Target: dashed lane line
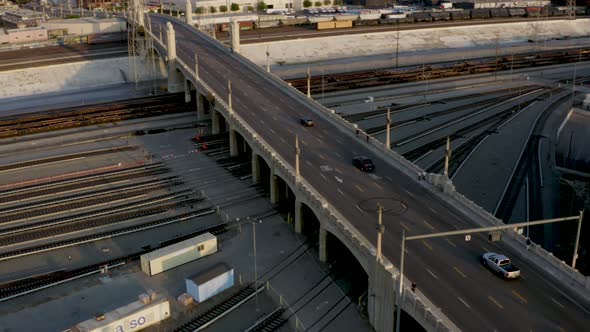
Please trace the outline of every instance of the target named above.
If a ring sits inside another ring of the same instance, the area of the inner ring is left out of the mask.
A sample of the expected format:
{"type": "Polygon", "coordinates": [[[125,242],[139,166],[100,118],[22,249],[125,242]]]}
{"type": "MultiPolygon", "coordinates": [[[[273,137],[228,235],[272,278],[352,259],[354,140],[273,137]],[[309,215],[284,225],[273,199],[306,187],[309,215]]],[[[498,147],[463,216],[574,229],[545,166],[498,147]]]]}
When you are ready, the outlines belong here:
{"type": "Polygon", "coordinates": [[[337,152],[334,152],[334,153],[338,158],[342,158],[341,154],[337,152]]]}
{"type": "Polygon", "coordinates": [[[564,307],[562,304],[552,297],[551,296],[552,301],[558,305],[561,309],[565,309],[565,305],[564,307]]]}
{"type": "Polygon", "coordinates": [[[276,134],[276,132],[271,128],[268,129],[270,130],[272,134],[276,134]]]}
{"type": "Polygon", "coordinates": [[[364,213],[364,211],[357,205],[354,206],[360,211],[364,213]]]}
{"type": "Polygon", "coordinates": [[[431,230],[434,230],[435,229],[434,226],[431,225],[428,221],[424,220],[423,219],[424,224],[431,230]]]}
{"type": "Polygon", "coordinates": [[[322,160],[326,160],[325,156],[323,154],[319,154],[319,156],[322,160]]]}
{"type": "MultiPolygon", "coordinates": [[[[413,194],[409,191],[408,190],[404,190],[406,193],[407,194],[413,198],[415,198],[414,194],[413,194]]],[[[387,178],[391,181],[392,180],[388,178],[390,177],[385,177],[387,178]]]]}
{"type": "Polygon", "coordinates": [[[503,309],[504,308],[496,299],[491,296],[488,296],[488,299],[496,305],[499,309],[503,309]]]}
{"type": "Polygon", "coordinates": [[[374,181],[375,186],[376,186],[381,190],[383,190],[383,187],[377,183],[375,182],[374,181]]]}
{"type": "Polygon", "coordinates": [[[356,189],[361,192],[365,192],[364,191],[359,185],[355,185],[356,189]]]}
{"type": "Polygon", "coordinates": [[[424,240],[422,240],[422,242],[429,250],[433,251],[433,249],[431,245],[429,243],[424,240]]]}
{"type": "Polygon", "coordinates": [[[385,178],[392,182],[394,181],[388,176],[385,176],[385,178]]]}
{"type": "Polygon", "coordinates": [[[410,229],[407,225],[402,222],[400,222],[400,225],[407,231],[411,230],[410,229]]]}
{"type": "Polygon", "coordinates": [[[461,297],[457,297],[467,308],[471,309],[471,308],[461,297]]]}
{"type": "Polygon", "coordinates": [[[515,290],[512,290],[512,293],[524,303],[527,304],[528,302],[522,295],[515,290]]]}
{"type": "Polygon", "coordinates": [[[337,168],[335,168],[335,171],[340,174],[343,174],[342,171],[337,168]]]}
{"type": "Polygon", "coordinates": [[[486,252],[490,252],[490,250],[483,246],[482,245],[482,249],[486,252]]]}
{"type": "Polygon", "coordinates": [[[327,177],[326,177],[322,174],[319,175],[326,180],[327,181],[328,181],[327,177]]]}
{"type": "Polygon", "coordinates": [[[307,160],[306,161],[306,162],[311,168],[312,164],[307,160]]]}
{"type": "Polygon", "coordinates": [[[457,247],[456,244],[454,244],[451,240],[447,239],[445,239],[446,241],[454,247],[457,247]]]}
{"type": "Polygon", "coordinates": [[[426,267],[427,272],[431,275],[436,279],[438,279],[438,277],[431,271],[427,268],[426,267]]]}
{"type": "Polygon", "coordinates": [[[345,196],[345,194],[339,189],[336,190],[342,195],[345,196]]]}
{"type": "Polygon", "coordinates": [[[468,277],[460,270],[460,269],[455,266],[452,268],[460,275],[464,278],[468,277]]]}
{"type": "Polygon", "coordinates": [[[280,136],[279,135],[280,140],[284,143],[286,144],[287,142],[280,136]]]}

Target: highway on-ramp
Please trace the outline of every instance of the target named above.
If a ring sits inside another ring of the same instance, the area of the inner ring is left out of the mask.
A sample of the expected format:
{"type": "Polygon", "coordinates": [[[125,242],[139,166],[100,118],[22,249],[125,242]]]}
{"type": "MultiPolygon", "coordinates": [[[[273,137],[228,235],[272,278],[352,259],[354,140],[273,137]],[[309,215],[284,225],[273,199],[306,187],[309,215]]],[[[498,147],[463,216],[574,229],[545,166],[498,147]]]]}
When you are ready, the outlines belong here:
{"type": "MultiPolygon", "coordinates": [[[[403,229],[411,235],[475,227],[449,209],[437,198],[380,157],[372,154],[360,141],[341,132],[339,127],[268,82],[260,73],[244,66],[230,54],[212,45],[212,41],[190,26],[165,16],[151,15],[151,22],[154,32],[171,20],[176,32],[177,54],[188,66],[194,66],[194,55],[198,50],[200,79],[204,81],[220,96],[227,96],[227,81],[232,80],[233,110],[251,126],[285,160],[294,166],[294,152],[295,134],[301,140],[301,174],[313,187],[372,243],[376,241],[376,213],[362,211],[362,202],[371,199],[403,201],[408,209],[400,215],[386,214],[384,220],[383,254],[397,267],[399,263],[401,235],[403,229]],[[374,175],[359,172],[350,164],[354,155],[367,155],[375,161],[377,169],[374,175]],[[307,128],[300,125],[297,120],[303,116],[314,118],[315,127],[307,128]]],[[[478,257],[485,251],[499,251],[513,257],[517,256],[502,244],[488,242],[483,235],[476,235],[468,243],[457,237],[408,242],[406,260],[406,276],[417,283],[419,291],[426,296],[463,331],[583,331],[590,320],[590,314],[561,291],[536,269],[516,259],[515,264],[521,267],[523,278],[515,281],[503,281],[479,265],[478,257]]]]}

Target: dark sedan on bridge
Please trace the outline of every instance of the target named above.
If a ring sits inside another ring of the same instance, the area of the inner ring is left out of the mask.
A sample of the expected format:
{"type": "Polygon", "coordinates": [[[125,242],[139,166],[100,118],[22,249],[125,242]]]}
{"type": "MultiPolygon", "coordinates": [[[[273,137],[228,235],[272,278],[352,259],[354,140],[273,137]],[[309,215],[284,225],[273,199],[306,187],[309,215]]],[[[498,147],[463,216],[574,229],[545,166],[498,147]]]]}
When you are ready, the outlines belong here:
{"type": "Polygon", "coordinates": [[[357,156],[355,157],[354,157],[352,162],[355,167],[362,171],[367,172],[372,172],[375,170],[375,166],[372,161],[372,160],[367,157],[363,156],[357,156]]]}

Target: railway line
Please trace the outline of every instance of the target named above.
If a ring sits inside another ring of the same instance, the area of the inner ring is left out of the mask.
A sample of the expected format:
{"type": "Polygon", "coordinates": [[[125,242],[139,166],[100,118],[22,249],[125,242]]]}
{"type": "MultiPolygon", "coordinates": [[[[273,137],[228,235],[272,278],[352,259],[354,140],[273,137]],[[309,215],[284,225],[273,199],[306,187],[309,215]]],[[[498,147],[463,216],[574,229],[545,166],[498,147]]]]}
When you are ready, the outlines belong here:
{"type": "MultiPolygon", "coordinates": [[[[310,78],[310,86],[312,94],[326,93],[387,85],[418,81],[422,81],[468,75],[520,69],[586,61],[590,61],[590,47],[564,51],[552,51],[515,55],[511,57],[485,58],[475,60],[433,64],[422,66],[415,66],[398,69],[377,70],[365,71],[342,74],[328,74],[321,76],[314,76],[310,78]]],[[[303,93],[307,93],[307,78],[291,79],[286,81],[303,93]]]]}
{"type": "Polygon", "coordinates": [[[119,102],[65,108],[58,110],[13,115],[0,118],[0,138],[7,138],[51,131],[82,127],[106,123],[180,113],[192,112],[190,105],[184,102],[184,94],[168,94],[159,96],[132,99],[119,102]]]}

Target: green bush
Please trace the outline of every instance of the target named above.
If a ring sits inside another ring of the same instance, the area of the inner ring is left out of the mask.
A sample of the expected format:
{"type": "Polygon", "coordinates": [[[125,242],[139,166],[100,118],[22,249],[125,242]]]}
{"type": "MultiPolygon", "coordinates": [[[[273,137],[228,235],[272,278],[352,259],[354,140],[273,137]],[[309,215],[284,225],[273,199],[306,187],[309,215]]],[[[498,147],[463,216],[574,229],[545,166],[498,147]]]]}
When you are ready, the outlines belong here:
{"type": "Polygon", "coordinates": [[[322,6],[322,2],[321,1],[317,1],[314,3],[315,7],[321,7],[322,6]]]}
{"type": "Polygon", "coordinates": [[[202,14],[206,13],[206,7],[202,6],[200,6],[196,8],[196,13],[198,14],[202,14]]]}
{"type": "Polygon", "coordinates": [[[262,11],[267,9],[268,7],[268,6],[265,2],[261,1],[260,1],[257,6],[258,10],[262,11]]]}
{"type": "Polygon", "coordinates": [[[237,11],[241,10],[240,9],[240,8],[239,4],[235,3],[232,3],[230,8],[232,12],[237,11]]]}
{"type": "Polygon", "coordinates": [[[312,4],[313,4],[311,0],[304,0],[303,2],[303,6],[304,8],[308,8],[312,6],[312,4]]]}
{"type": "Polygon", "coordinates": [[[254,7],[252,6],[248,6],[247,9],[247,11],[252,12],[254,11],[254,7]]]}
{"type": "Polygon", "coordinates": [[[209,11],[209,12],[213,14],[217,12],[217,8],[214,6],[210,6],[209,11]]]}
{"type": "Polygon", "coordinates": [[[327,6],[331,5],[331,0],[324,0],[323,3],[326,7],[327,6]]]}
{"type": "Polygon", "coordinates": [[[222,5],[219,7],[219,11],[222,13],[226,13],[228,11],[228,7],[224,5],[222,5]]]}

